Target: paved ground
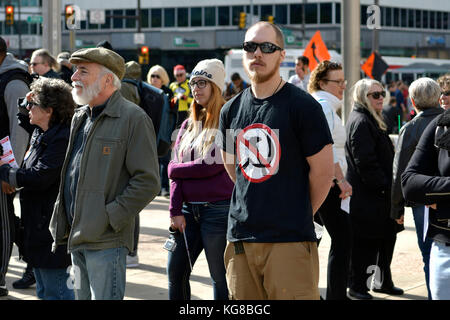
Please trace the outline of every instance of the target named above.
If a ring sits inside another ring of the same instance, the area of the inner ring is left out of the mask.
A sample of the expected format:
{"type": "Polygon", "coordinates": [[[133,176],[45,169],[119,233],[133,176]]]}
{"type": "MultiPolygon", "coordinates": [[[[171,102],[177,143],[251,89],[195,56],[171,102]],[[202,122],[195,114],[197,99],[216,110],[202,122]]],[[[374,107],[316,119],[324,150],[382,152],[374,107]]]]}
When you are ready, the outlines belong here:
{"type": "MultiPolygon", "coordinates": [[[[141,214],[141,229],[139,247],[139,253],[140,267],[127,270],[127,276],[126,299],[141,300],[168,300],[166,269],[167,251],[162,248],[163,244],[168,236],[167,230],[169,225],[168,210],[169,201],[162,197],[157,197],[141,214]]],[[[407,210],[405,218],[405,231],[399,233],[392,263],[392,272],[395,285],[404,289],[405,295],[397,297],[374,293],[373,294],[376,299],[403,300],[425,300],[427,295],[420,252],[417,243],[411,211],[407,210]]],[[[191,280],[192,300],[209,300],[213,298],[208,269],[204,254],[201,254],[195,265],[191,280]]],[[[8,297],[0,298],[0,300],[36,300],[35,287],[24,290],[17,290],[12,288],[12,282],[20,278],[25,265],[23,261],[18,260],[17,251],[15,247],[10,263],[9,271],[7,275],[7,286],[10,292],[8,297]]],[[[322,295],[325,295],[326,283],[326,271],[328,252],[330,244],[330,239],[327,233],[325,232],[319,248],[320,264],[320,288],[322,295]]],[[[16,213],[20,213],[20,204],[16,201],[16,213]]]]}

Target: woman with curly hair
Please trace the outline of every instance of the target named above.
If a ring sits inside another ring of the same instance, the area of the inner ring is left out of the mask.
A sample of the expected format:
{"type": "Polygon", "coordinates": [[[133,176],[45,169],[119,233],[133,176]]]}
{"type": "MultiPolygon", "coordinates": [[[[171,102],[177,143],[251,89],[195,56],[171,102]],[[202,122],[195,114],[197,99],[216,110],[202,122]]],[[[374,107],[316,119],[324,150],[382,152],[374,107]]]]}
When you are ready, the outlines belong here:
{"type": "Polygon", "coordinates": [[[0,160],[0,180],[5,181],[15,188],[20,189],[21,217],[23,229],[23,246],[20,251],[23,258],[33,269],[36,280],[36,290],[38,298],[46,300],[74,300],[74,292],[68,285],[69,272],[68,267],[72,264],[66,246],[58,246],[55,252],[51,252],[53,240],[49,230],[49,224],[57,195],[61,171],[69,139],[70,125],[75,107],[71,92],[72,88],[62,80],[46,78],[41,78],[32,83],[30,91],[19,108],[19,124],[31,134],[30,147],[21,168],[15,168],[0,160]]]}

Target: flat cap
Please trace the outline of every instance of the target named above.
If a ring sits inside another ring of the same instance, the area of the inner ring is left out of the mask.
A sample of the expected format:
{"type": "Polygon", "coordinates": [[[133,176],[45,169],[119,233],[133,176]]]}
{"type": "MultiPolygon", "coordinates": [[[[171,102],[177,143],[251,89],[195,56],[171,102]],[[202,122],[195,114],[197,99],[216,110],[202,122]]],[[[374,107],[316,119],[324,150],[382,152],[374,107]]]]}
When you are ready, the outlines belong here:
{"type": "Polygon", "coordinates": [[[69,61],[73,64],[84,63],[96,63],[104,66],[110,70],[117,75],[120,80],[122,80],[125,73],[125,61],[120,55],[113,51],[108,49],[99,47],[100,48],[92,48],[82,49],[77,51],[73,53],[69,61]]]}

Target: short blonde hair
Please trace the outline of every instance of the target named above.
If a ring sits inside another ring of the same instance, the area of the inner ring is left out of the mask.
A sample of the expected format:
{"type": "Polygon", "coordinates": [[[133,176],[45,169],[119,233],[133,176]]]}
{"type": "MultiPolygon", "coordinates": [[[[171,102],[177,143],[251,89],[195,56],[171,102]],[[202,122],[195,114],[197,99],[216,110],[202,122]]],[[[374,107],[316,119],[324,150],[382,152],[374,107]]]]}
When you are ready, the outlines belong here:
{"type": "Polygon", "coordinates": [[[158,65],[153,65],[155,66],[152,66],[147,75],[147,82],[150,83],[151,83],[151,76],[152,74],[156,74],[161,78],[163,85],[167,86],[169,83],[169,77],[166,71],[162,66],[158,65]]]}

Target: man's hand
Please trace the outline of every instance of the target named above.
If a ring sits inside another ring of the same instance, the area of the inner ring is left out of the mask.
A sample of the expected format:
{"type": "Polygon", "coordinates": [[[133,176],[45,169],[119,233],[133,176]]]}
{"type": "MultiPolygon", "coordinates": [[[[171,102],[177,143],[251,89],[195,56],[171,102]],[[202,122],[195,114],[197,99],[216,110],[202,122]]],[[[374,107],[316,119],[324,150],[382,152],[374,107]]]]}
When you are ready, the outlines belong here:
{"type": "Polygon", "coordinates": [[[15,192],[15,188],[10,185],[7,183],[3,181],[2,182],[2,192],[9,195],[10,194],[14,193],[15,192]]]}
{"type": "Polygon", "coordinates": [[[404,223],[404,215],[402,215],[399,219],[395,219],[395,220],[399,225],[403,225],[404,223]]]}
{"type": "Polygon", "coordinates": [[[339,196],[339,198],[344,199],[352,195],[352,186],[348,183],[349,182],[345,180],[338,184],[339,189],[340,187],[341,193],[339,196]]]}
{"type": "Polygon", "coordinates": [[[428,205],[426,206],[435,210],[437,210],[437,204],[435,203],[436,204],[428,205]]]}

